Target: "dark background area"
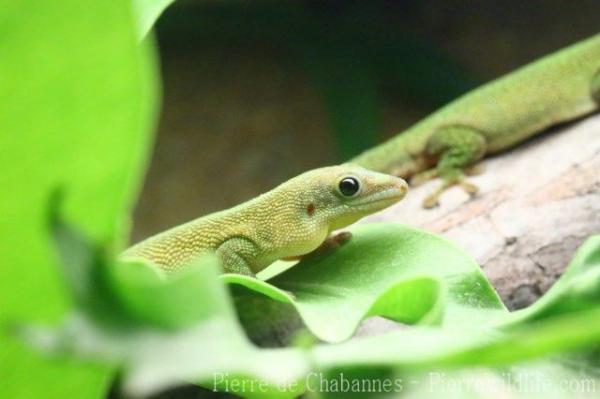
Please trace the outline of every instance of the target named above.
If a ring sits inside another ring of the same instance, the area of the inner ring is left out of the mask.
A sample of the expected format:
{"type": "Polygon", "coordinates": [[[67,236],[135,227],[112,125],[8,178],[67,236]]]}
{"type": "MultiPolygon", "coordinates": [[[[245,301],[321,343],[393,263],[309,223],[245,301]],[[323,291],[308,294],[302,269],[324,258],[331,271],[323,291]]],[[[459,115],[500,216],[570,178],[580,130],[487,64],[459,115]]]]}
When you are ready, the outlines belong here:
{"type": "Polygon", "coordinates": [[[340,162],[402,130],[468,90],[542,56],[600,31],[600,0],[465,1],[461,0],[397,1],[188,1],[178,0],[161,17],[156,28],[164,90],[163,107],[154,154],[135,215],[134,241],[207,213],[232,206],[266,190],[307,169],[340,162]]]}

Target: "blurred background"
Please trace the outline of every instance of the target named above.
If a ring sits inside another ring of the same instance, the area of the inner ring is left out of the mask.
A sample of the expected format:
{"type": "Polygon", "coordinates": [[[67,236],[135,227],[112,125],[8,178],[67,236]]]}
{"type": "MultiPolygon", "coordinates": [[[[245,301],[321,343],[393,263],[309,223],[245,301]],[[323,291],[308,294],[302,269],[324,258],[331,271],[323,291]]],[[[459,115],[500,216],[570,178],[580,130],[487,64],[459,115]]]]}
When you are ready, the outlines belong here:
{"type": "Polygon", "coordinates": [[[164,91],[162,112],[152,160],[135,215],[134,241],[202,215],[231,206],[248,199],[305,170],[343,161],[399,132],[466,91],[544,55],[600,31],[600,0],[515,0],[493,1],[435,0],[414,1],[390,0],[351,1],[177,1],[160,17],[156,30],[164,91]]]}

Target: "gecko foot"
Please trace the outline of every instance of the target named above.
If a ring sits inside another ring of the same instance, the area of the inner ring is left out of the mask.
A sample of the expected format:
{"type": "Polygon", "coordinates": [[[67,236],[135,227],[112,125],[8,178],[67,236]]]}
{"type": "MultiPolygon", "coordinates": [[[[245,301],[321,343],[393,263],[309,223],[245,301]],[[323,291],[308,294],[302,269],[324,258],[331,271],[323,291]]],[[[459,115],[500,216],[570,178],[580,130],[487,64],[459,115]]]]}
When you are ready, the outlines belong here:
{"type": "Polygon", "coordinates": [[[460,186],[471,198],[478,192],[478,187],[474,184],[467,181],[461,178],[457,181],[444,181],[438,189],[428,196],[423,200],[422,207],[426,209],[431,209],[439,206],[439,199],[444,192],[450,188],[456,185],[460,186]]]}
{"type": "Polygon", "coordinates": [[[436,193],[432,193],[424,199],[422,203],[422,207],[425,209],[432,209],[438,206],[439,206],[439,197],[440,195],[436,193]]]}
{"type": "Polygon", "coordinates": [[[351,239],[352,235],[352,233],[347,231],[343,231],[338,233],[337,233],[329,237],[325,242],[329,241],[335,245],[335,247],[338,247],[346,243],[351,239]]]}
{"type": "Polygon", "coordinates": [[[461,181],[461,182],[457,184],[468,194],[472,197],[473,196],[478,192],[479,188],[474,184],[467,181],[461,181]]]}
{"type": "Polygon", "coordinates": [[[301,260],[314,257],[333,250],[343,245],[349,241],[352,236],[352,232],[343,231],[338,233],[330,235],[319,247],[312,251],[297,258],[301,260]]]}
{"type": "Polygon", "coordinates": [[[352,233],[345,231],[330,235],[319,247],[310,253],[304,256],[320,254],[330,251],[343,245],[349,241],[352,237],[352,233]]]}

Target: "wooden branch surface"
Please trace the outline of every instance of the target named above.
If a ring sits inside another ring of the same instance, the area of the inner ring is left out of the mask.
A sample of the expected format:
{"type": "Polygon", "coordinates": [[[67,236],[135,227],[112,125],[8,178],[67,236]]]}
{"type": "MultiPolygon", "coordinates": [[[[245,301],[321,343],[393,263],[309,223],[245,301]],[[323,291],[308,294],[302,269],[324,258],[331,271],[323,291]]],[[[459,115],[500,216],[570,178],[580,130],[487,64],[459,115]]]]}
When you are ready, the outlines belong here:
{"type": "Polygon", "coordinates": [[[366,222],[393,221],[411,225],[445,236],[463,248],[477,260],[509,308],[520,308],[530,304],[549,288],[561,274],[578,246],[590,235],[600,233],[600,115],[596,114],[580,121],[554,129],[512,150],[483,161],[484,173],[468,179],[480,188],[478,195],[471,199],[459,188],[453,188],[442,195],[440,207],[432,210],[421,209],[421,202],[440,182],[436,180],[412,189],[405,200],[392,208],[366,219],[366,222]]]}

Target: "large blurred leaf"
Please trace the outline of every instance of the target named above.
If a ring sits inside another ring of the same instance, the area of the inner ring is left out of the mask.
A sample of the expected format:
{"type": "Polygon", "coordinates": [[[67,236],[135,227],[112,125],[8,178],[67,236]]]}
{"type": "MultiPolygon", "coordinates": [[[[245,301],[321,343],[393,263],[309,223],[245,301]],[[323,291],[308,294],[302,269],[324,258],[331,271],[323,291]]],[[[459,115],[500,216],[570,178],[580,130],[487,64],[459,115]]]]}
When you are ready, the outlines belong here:
{"type": "MultiPolygon", "coordinates": [[[[502,380],[506,376],[541,376],[560,388],[560,379],[580,378],[597,382],[598,357],[568,354],[600,344],[600,310],[596,305],[573,312],[562,312],[553,317],[512,325],[510,329],[500,328],[511,315],[497,303],[494,291],[464,283],[473,281],[470,257],[465,256],[453,263],[456,271],[450,279],[443,268],[432,268],[429,275],[406,273],[405,277],[388,283],[392,288],[353,304],[363,308],[369,302],[386,314],[419,322],[423,315],[437,315],[431,321],[442,321],[441,325],[419,325],[377,336],[355,339],[339,344],[320,344],[312,348],[256,349],[244,337],[223,286],[224,280],[243,285],[276,301],[296,302],[288,293],[258,280],[237,280],[232,276],[217,277],[217,265],[209,257],[179,274],[166,277],[148,265],[137,263],[106,263],[92,244],[64,228],[57,228],[56,233],[65,262],[64,272],[80,274],[80,280],[66,278],[77,301],[76,311],[54,332],[29,328],[26,338],[44,349],[112,363],[121,366],[127,392],[139,395],[177,383],[181,379],[194,380],[209,388],[233,392],[248,398],[289,398],[305,390],[314,390],[315,374],[331,380],[349,378],[360,380],[402,379],[425,385],[433,373],[448,373],[447,383],[454,384],[483,375],[497,382],[505,392],[514,388],[502,380]],[[110,317],[89,305],[94,303],[110,303],[110,317]],[[95,280],[90,289],[80,290],[80,282],[95,280]],[[439,301],[446,303],[445,312],[431,311],[440,308],[439,301]],[[65,256],[71,253],[84,254],[88,256],[65,256]],[[533,364],[523,362],[546,358],[533,364]],[[460,278],[461,271],[471,278],[460,278]],[[586,328],[571,328],[585,323],[586,328]],[[456,300],[467,296],[469,301],[456,300]]],[[[445,255],[442,262],[461,252],[449,243],[422,232],[395,225],[381,225],[357,228],[352,242],[345,247],[351,255],[353,245],[371,257],[374,269],[387,253],[394,253],[400,258],[421,257],[422,246],[416,253],[398,251],[423,240],[434,253],[445,255]],[[361,243],[378,248],[367,253],[361,243]],[[389,234],[396,239],[385,242],[389,234]]],[[[345,268],[353,269],[354,263],[336,263],[349,254],[340,250],[297,265],[318,264],[322,268],[311,270],[315,277],[343,274],[345,268]]],[[[316,318],[309,312],[303,316],[317,333],[324,331],[322,325],[348,328],[348,322],[316,318]]],[[[360,273],[369,274],[370,269],[360,268],[354,278],[365,285],[355,285],[354,290],[369,289],[377,278],[361,277],[360,273]]],[[[585,246],[575,259],[596,259],[580,253],[598,253],[597,247],[585,246]]],[[[419,397],[431,397],[414,386],[407,393],[419,397]]],[[[314,290],[313,300],[333,293],[314,290]]],[[[338,311],[350,313],[350,306],[338,307],[338,311]]],[[[402,263],[395,268],[410,268],[410,262],[402,263]]],[[[362,392],[354,396],[369,398],[373,395],[362,392]]],[[[326,301],[322,311],[327,315],[329,305],[326,301]]],[[[336,396],[331,393],[321,392],[325,397],[336,396]]],[[[570,269],[566,276],[575,276],[570,269]]],[[[427,270],[427,261],[421,264],[427,270]]]]}
{"type": "MultiPolygon", "coordinates": [[[[65,209],[69,220],[76,221],[93,240],[119,246],[126,228],[123,218],[130,209],[150,142],[149,128],[151,123],[155,92],[153,70],[148,43],[141,47],[136,40],[130,2],[116,1],[84,2],[73,0],[43,2],[27,0],[3,2],[0,23],[0,109],[0,163],[2,170],[0,205],[0,251],[3,257],[0,272],[0,322],[11,320],[29,320],[52,321],[66,309],[67,301],[56,273],[56,258],[50,247],[45,224],[45,208],[51,190],[58,186],[63,186],[66,198],[65,209]]],[[[110,374],[105,368],[80,368],[75,364],[51,364],[2,333],[0,355],[0,397],[15,398],[103,397],[110,374]]]]}
{"type": "MultiPolygon", "coordinates": [[[[600,343],[600,310],[596,309],[541,322],[529,328],[502,333],[490,328],[473,331],[451,328],[436,329],[429,327],[416,327],[379,336],[353,340],[337,345],[320,345],[313,350],[314,365],[326,378],[337,379],[344,375],[359,380],[368,379],[382,381],[386,379],[401,380],[403,397],[428,398],[450,395],[456,398],[494,398],[501,394],[516,398],[541,397],[574,398],[595,398],[600,387],[600,359],[598,350],[600,343]],[[577,390],[584,384],[588,386],[587,392],[577,390]]],[[[362,392],[351,396],[358,398],[372,398],[371,394],[362,392]]],[[[323,393],[319,397],[348,397],[342,394],[323,393]]]]}
{"type": "Polygon", "coordinates": [[[153,25],[160,15],[174,0],[133,0],[134,8],[138,20],[137,33],[140,38],[146,36],[151,29],[153,25]]]}
{"type": "Polygon", "coordinates": [[[259,351],[248,342],[237,322],[224,285],[218,278],[219,265],[215,257],[207,256],[198,260],[196,264],[177,273],[166,275],[154,266],[136,262],[114,262],[102,256],[102,248],[86,240],[84,236],[55,219],[52,230],[63,262],[61,268],[69,289],[75,300],[75,306],[58,328],[52,329],[28,325],[19,330],[21,339],[43,352],[57,356],[68,356],[90,360],[120,368],[125,394],[134,396],[147,395],[188,379],[201,379],[209,384],[226,380],[222,375],[227,375],[229,380],[248,376],[268,382],[272,389],[279,383],[291,383],[308,371],[308,363],[299,350],[259,351]]]}

